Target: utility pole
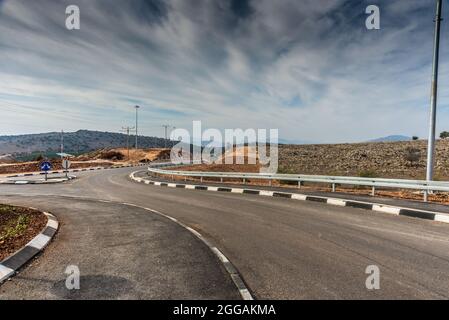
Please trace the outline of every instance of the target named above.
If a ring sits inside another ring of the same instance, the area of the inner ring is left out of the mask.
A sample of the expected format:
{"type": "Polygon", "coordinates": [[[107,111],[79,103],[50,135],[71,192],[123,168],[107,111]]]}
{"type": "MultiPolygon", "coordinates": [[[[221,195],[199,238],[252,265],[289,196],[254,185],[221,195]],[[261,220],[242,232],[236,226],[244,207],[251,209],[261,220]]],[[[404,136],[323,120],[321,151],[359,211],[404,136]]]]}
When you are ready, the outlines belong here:
{"type": "Polygon", "coordinates": [[[135,106],[136,112],[136,122],[135,129],[136,133],[135,140],[135,148],[137,151],[138,147],[138,109],[141,107],[137,105],[135,106]]]}
{"type": "MultiPolygon", "coordinates": [[[[427,181],[433,181],[435,141],[436,121],[437,91],[438,83],[439,46],[440,38],[440,24],[441,20],[442,0],[436,0],[436,15],[435,20],[434,40],[433,59],[432,76],[431,93],[430,116],[429,138],[428,141],[427,167],[426,178],[427,181]]],[[[427,201],[427,190],[425,196],[427,201]]]]}
{"type": "MultiPolygon", "coordinates": [[[[60,150],[61,154],[65,153],[64,152],[64,132],[65,131],[61,130],[61,143],[60,150]]],[[[62,159],[62,155],[61,156],[62,159]]]]}
{"type": "Polygon", "coordinates": [[[127,154],[128,162],[130,159],[130,150],[129,145],[130,131],[134,130],[135,128],[136,127],[131,127],[127,126],[129,127],[122,127],[122,129],[121,131],[126,133],[127,135],[127,154]]]}
{"type": "Polygon", "coordinates": [[[169,125],[162,125],[163,128],[164,126],[165,132],[165,137],[164,144],[166,150],[167,147],[167,132],[168,128],[172,127],[169,125]]]}

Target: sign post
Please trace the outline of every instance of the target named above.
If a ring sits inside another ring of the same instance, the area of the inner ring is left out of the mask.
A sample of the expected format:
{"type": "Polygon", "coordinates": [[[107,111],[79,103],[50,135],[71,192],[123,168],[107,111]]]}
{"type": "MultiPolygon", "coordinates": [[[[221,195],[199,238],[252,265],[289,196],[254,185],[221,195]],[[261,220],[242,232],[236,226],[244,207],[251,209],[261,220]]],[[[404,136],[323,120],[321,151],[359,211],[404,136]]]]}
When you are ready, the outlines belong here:
{"type": "Polygon", "coordinates": [[[68,170],[70,167],[71,163],[68,159],[64,159],[62,162],[62,166],[65,172],[66,177],[68,180],[68,170]]]}

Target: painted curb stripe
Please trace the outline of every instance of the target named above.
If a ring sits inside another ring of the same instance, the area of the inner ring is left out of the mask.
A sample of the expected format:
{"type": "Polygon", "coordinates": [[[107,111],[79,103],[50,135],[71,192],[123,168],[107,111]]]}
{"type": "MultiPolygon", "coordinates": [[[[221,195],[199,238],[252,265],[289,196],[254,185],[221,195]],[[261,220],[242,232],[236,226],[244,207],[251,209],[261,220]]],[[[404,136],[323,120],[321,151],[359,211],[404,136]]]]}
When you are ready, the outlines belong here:
{"type": "Polygon", "coordinates": [[[13,275],[16,272],[12,269],[7,267],[0,264],[0,283],[1,283],[13,275]]]}
{"type": "Polygon", "coordinates": [[[412,217],[417,218],[425,219],[430,220],[434,220],[435,218],[435,214],[427,212],[421,211],[417,211],[405,209],[401,209],[399,215],[412,217]]]}
{"type": "Polygon", "coordinates": [[[373,206],[372,210],[375,211],[382,212],[390,214],[399,215],[400,211],[400,209],[395,207],[385,206],[381,205],[373,204],[373,206]]]}
{"type": "Polygon", "coordinates": [[[449,223],[449,216],[437,214],[435,216],[435,221],[443,222],[448,223],[449,223]]]}
{"type": "Polygon", "coordinates": [[[27,246],[33,247],[39,250],[43,249],[46,245],[51,239],[50,237],[45,235],[42,233],[41,233],[28,243],[27,246]]]}
{"type": "Polygon", "coordinates": [[[306,200],[308,201],[312,201],[316,202],[325,203],[327,202],[327,199],[326,198],[311,196],[306,196],[306,200]]]}
{"type": "Polygon", "coordinates": [[[329,198],[328,200],[327,198],[327,204],[329,204],[339,206],[346,206],[346,201],[338,199],[329,198]]]}
{"type": "Polygon", "coordinates": [[[50,237],[48,238],[52,238],[56,232],[57,230],[57,229],[50,227],[47,226],[43,232],[41,233],[44,235],[50,237]]]}
{"type": "MultiPolygon", "coordinates": [[[[449,223],[449,215],[436,212],[424,211],[415,209],[398,207],[376,203],[372,203],[350,200],[334,198],[330,198],[315,196],[310,196],[302,194],[280,192],[264,190],[247,189],[201,185],[195,185],[177,184],[176,187],[188,189],[214,191],[229,192],[243,194],[251,194],[255,195],[288,198],[296,200],[309,201],[322,203],[326,203],[331,205],[351,207],[355,208],[381,212],[391,214],[436,221],[440,222],[449,223]]],[[[135,172],[130,175],[131,180],[136,181],[141,178],[134,177],[135,172]]],[[[150,180],[150,184],[160,185],[163,183],[150,180]]]]}
{"type": "Polygon", "coordinates": [[[275,197],[290,198],[291,200],[291,194],[279,192],[274,192],[273,195],[273,197],[275,197]]]}
{"type": "Polygon", "coordinates": [[[372,210],[373,205],[369,203],[365,203],[353,201],[346,201],[346,206],[351,207],[363,209],[372,210]]]}
{"type": "Polygon", "coordinates": [[[260,194],[260,191],[258,190],[244,189],[243,193],[245,194],[249,194],[258,195],[260,194]]]}
{"type": "Polygon", "coordinates": [[[12,256],[8,258],[4,261],[1,264],[5,266],[16,271],[22,266],[26,263],[37,254],[38,254],[40,250],[30,246],[26,246],[12,256]]]}

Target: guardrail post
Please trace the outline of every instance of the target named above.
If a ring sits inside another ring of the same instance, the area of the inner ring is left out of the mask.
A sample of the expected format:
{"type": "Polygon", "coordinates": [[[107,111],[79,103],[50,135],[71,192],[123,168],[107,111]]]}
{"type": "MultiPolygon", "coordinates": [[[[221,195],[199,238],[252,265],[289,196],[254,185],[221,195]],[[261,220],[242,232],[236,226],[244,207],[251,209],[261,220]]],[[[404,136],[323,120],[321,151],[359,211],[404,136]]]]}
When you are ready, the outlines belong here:
{"type": "Polygon", "coordinates": [[[375,196],[375,186],[372,186],[371,196],[375,196]]]}
{"type": "Polygon", "coordinates": [[[302,182],[300,181],[298,181],[298,189],[301,189],[302,182]]]}
{"type": "Polygon", "coordinates": [[[243,178],[243,184],[246,184],[246,178],[243,178]]]}
{"type": "Polygon", "coordinates": [[[270,178],[269,182],[269,186],[272,186],[272,180],[270,178]]]}
{"type": "Polygon", "coordinates": [[[220,180],[221,183],[223,183],[223,177],[221,177],[220,180]]]}
{"type": "Polygon", "coordinates": [[[425,190],[424,193],[424,202],[428,202],[428,190],[425,190]]]}
{"type": "Polygon", "coordinates": [[[336,190],[336,184],[334,183],[332,183],[332,192],[335,192],[336,190]]]}
{"type": "Polygon", "coordinates": [[[203,181],[203,177],[201,175],[200,180],[202,184],[203,181]]]}

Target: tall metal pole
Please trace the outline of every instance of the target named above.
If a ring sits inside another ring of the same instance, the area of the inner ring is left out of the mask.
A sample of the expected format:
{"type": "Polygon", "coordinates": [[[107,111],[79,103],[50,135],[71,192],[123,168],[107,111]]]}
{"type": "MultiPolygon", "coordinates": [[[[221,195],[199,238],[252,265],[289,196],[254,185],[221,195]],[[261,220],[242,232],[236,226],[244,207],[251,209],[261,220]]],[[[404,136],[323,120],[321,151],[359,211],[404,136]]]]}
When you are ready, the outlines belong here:
{"type": "Polygon", "coordinates": [[[138,148],[138,109],[141,107],[137,105],[135,106],[136,112],[136,124],[135,129],[136,127],[135,147],[137,151],[138,148]]]}
{"type": "Polygon", "coordinates": [[[164,146],[166,150],[167,147],[167,131],[170,126],[171,125],[162,125],[162,127],[164,127],[165,131],[165,135],[164,146]]]}
{"type": "Polygon", "coordinates": [[[440,34],[440,24],[441,20],[442,0],[436,0],[436,15],[435,20],[434,41],[433,62],[432,75],[431,94],[430,117],[429,137],[428,142],[427,167],[426,178],[427,182],[433,180],[435,142],[436,120],[437,93],[438,79],[439,48],[440,34]]]}
{"type": "Polygon", "coordinates": [[[129,127],[122,127],[122,132],[125,132],[127,135],[127,156],[129,162],[130,159],[130,152],[129,143],[130,131],[135,129],[133,128],[135,127],[131,127],[127,126],[129,127]]]}

